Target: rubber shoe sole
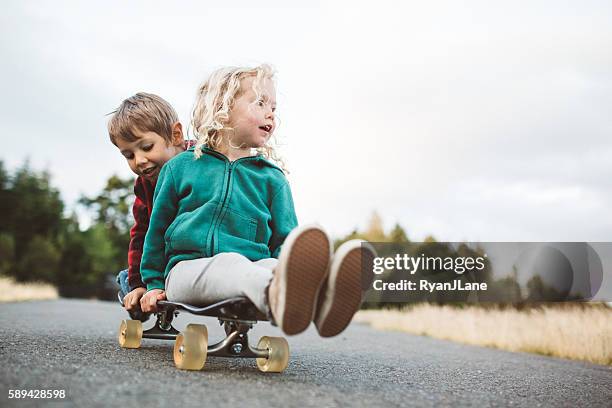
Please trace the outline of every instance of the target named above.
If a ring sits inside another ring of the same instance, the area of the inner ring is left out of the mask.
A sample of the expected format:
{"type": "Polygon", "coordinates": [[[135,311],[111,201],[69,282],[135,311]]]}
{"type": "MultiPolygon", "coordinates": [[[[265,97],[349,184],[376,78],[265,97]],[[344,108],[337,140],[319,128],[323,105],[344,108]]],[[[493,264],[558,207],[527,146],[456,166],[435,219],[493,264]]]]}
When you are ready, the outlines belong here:
{"type": "Polygon", "coordinates": [[[315,318],[315,325],[321,337],[333,337],[344,331],[361,305],[363,296],[371,284],[372,278],[371,266],[376,252],[368,245],[362,246],[362,241],[357,240],[347,242],[340,247],[334,256],[327,282],[322,289],[315,318]]]}
{"type": "Polygon", "coordinates": [[[284,333],[291,335],[303,332],[309,325],[313,318],[318,291],[324,281],[328,271],[332,248],[329,238],[323,230],[316,226],[308,226],[295,228],[285,240],[274,279],[279,279],[276,298],[276,304],[272,311],[275,320],[284,333]]]}

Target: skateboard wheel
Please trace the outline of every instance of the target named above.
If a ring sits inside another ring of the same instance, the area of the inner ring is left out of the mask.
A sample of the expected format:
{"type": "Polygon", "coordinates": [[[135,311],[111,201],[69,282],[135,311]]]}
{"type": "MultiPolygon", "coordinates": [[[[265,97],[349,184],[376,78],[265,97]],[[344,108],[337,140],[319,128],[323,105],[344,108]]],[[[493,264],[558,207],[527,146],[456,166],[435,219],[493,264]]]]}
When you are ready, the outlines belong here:
{"type": "Polygon", "coordinates": [[[287,340],[281,337],[274,337],[264,336],[259,340],[257,348],[263,350],[268,350],[269,354],[268,358],[256,358],[258,369],[263,372],[274,372],[279,373],[285,370],[288,365],[289,359],[289,346],[287,340]]]}
{"type": "Polygon", "coordinates": [[[206,325],[189,324],[184,331],[177,335],[175,342],[173,355],[175,364],[177,368],[185,370],[201,370],[204,366],[207,354],[208,342],[208,335],[206,325]]]}
{"type": "Polygon", "coordinates": [[[119,345],[123,348],[140,348],[143,333],[142,322],[138,320],[122,320],[120,325],[118,337],[119,345]]]}

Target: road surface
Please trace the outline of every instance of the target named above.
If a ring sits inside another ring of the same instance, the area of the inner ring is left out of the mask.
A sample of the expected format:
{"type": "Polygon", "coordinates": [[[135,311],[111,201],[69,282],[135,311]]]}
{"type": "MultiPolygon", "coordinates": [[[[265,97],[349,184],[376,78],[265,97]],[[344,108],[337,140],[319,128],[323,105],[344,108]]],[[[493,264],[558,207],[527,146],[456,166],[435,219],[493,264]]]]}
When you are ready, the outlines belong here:
{"type": "MultiPolygon", "coordinates": [[[[203,371],[193,372],[176,370],[172,357],[173,342],[144,339],[141,349],[121,349],[116,341],[118,324],[126,315],[117,303],[80,300],[46,301],[0,304],[0,393],[0,406],[104,406],[125,407],[168,406],[261,407],[276,406],[323,407],[346,406],[356,407],[437,406],[612,406],[612,367],[470,346],[402,333],[376,331],[364,325],[354,324],[334,339],[319,339],[313,326],[305,333],[288,338],[292,353],[289,366],[283,374],[260,373],[253,359],[229,359],[209,357],[203,371]],[[65,390],[66,398],[50,400],[30,399],[8,399],[9,389],[48,389],[65,390]]],[[[216,320],[182,314],[175,322],[179,330],[192,322],[208,324],[210,343],[221,339],[222,331],[216,320]]],[[[249,335],[254,344],[261,335],[280,335],[278,329],[260,322],[249,335]]]]}

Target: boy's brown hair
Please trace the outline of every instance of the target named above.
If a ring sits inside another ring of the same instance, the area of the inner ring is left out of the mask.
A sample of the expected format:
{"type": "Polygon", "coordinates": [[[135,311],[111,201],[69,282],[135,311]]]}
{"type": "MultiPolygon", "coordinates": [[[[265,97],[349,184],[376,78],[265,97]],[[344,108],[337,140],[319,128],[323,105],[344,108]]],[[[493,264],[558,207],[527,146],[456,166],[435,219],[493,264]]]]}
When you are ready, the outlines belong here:
{"type": "Polygon", "coordinates": [[[108,123],[108,130],[111,142],[116,145],[117,137],[129,142],[137,140],[133,132],[134,128],[144,133],[148,131],[157,133],[169,143],[172,141],[172,126],[179,121],[177,113],[167,101],[157,95],[140,92],[123,101],[117,109],[112,113],[113,115],[108,123]]]}

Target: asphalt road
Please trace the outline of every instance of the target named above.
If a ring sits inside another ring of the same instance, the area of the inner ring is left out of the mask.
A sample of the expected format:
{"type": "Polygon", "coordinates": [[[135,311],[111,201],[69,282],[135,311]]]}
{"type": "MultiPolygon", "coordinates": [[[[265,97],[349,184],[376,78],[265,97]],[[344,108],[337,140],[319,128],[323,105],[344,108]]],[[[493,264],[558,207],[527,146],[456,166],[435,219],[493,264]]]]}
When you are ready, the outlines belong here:
{"type": "MultiPolygon", "coordinates": [[[[271,406],[325,407],[342,406],[386,407],[403,406],[612,406],[612,368],[528,354],[507,352],[398,333],[376,331],[364,325],[354,324],[334,339],[319,339],[313,326],[305,333],[288,339],[292,355],[288,369],[282,374],[260,373],[254,360],[209,357],[204,370],[197,372],[180,371],[175,368],[172,357],[173,342],[144,339],[142,348],[134,350],[120,349],[116,339],[118,326],[125,314],[117,303],[94,301],[61,300],[53,301],[0,304],[0,406],[113,406],[117,407],[198,406],[266,407],[271,406]],[[8,399],[8,389],[64,389],[67,397],[61,400],[8,399]]],[[[208,324],[210,343],[220,340],[223,332],[215,319],[199,318],[184,314],[174,321],[179,330],[192,321],[208,324]]],[[[259,323],[250,334],[252,344],[262,335],[280,335],[278,330],[266,323],[259,323]]]]}

